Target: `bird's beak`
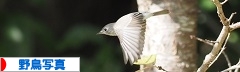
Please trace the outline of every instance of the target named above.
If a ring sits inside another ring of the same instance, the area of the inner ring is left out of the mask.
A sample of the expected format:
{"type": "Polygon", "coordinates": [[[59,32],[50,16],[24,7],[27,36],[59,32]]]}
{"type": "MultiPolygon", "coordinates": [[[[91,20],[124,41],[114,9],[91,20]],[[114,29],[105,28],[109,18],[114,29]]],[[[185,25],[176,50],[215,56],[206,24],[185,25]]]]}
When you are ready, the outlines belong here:
{"type": "Polygon", "coordinates": [[[102,32],[98,32],[96,35],[104,34],[102,32]]]}

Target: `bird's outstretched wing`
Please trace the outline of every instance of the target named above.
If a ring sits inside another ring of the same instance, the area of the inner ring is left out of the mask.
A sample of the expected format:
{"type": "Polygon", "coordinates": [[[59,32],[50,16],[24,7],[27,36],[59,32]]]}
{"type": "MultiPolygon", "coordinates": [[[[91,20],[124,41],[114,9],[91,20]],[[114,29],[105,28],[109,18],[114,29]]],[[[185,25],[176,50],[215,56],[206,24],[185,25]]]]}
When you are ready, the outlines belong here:
{"type": "Polygon", "coordinates": [[[145,23],[145,21],[143,19],[143,15],[140,14],[142,13],[136,12],[135,13],[131,13],[124,16],[119,19],[115,24],[113,28],[114,28],[115,32],[117,35],[120,41],[120,43],[122,47],[124,59],[125,65],[129,59],[130,63],[131,64],[132,64],[137,60],[139,59],[140,55],[142,52],[143,45],[144,41],[145,23]]]}

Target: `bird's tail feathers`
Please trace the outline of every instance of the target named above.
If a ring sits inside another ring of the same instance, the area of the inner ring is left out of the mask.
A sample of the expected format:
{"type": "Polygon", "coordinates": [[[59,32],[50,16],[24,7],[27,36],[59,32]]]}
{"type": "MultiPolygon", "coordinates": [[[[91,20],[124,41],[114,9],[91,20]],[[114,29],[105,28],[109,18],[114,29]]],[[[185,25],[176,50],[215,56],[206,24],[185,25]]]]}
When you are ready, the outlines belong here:
{"type": "Polygon", "coordinates": [[[169,12],[169,10],[166,9],[152,13],[154,17],[155,16],[157,15],[168,14],[169,12]]]}
{"type": "Polygon", "coordinates": [[[144,21],[145,20],[150,17],[153,16],[161,15],[166,14],[170,13],[169,12],[169,10],[165,9],[163,10],[151,13],[147,12],[143,13],[144,17],[144,21]]]}

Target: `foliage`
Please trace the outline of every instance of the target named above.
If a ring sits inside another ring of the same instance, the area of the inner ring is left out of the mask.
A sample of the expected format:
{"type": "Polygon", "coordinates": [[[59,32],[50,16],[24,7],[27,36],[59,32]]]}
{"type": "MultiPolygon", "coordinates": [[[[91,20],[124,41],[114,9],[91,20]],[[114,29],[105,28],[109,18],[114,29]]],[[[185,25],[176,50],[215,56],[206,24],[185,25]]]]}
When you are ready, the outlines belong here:
{"type": "MultiPolygon", "coordinates": [[[[110,22],[105,18],[109,17],[113,20],[117,20],[113,16],[109,15],[110,7],[105,9],[97,8],[92,8],[100,6],[105,4],[87,4],[87,6],[78,6],[77,0],[72,2],[73,1],[51,0],[0,0],[0,56],[3,57],[15,56],[13,57],[25,56],[23,57],[34,56],[74,56],[81,57],[81,72],[125,72],[124,68],[125,69],[132,69],[127,72],[133,71],[135,66],[125,65],[124,64],[120,46],[118,40],[114,37],[109,37],[101,35],[95,35],[100,30],[102,26],[110,22]],[[84,8],[84,9],[78,11],[85,12],[86,13],[80,13],[72,11],[68,7],[75,9],[84,8]],[[97,13],[102,11],[107,15],[103,15],[97,13]],[[95,9],[93,10],[97,12],[90,11],[90,9],[95,9]],[[57,15],[49,16],[53,14],[57,15]]],[[[210,0],[199,0],[199,5],[203,14],[198,15],[203,18],[199,18],[200,21],[204,20],[204,22],[199,22],[198,27],[199,32],[198,34],[201,38],[212,39],[216,39],[217,35],[220,30],[214,31],[214,29],[221,26],[219,20],[215,14],[216,7],[212,3],[210,0]],[[216,28],[211,28],[212,24],[216,28]],[[211,17],[214,20],[210,20],[211,17]]],[[[230,46],[226,50],[232,62],[235,63],[239,60],[237,58],[240,54],[239,41],[240,43],[239,34],[239,30],[232,32],[229,40],[230,46]]],[[[239,6],[239,0],[231,0],[224,8],[228,17],[232,11],[231,9],[235,9],[239,13],[239,9],[237,10],[239,6]]],[[[199,43],[199,60],[202,60],[204,55],[203,53],[207,51],[207,49],[204,49],[204,45],[199,43]]],[[[222,61],[216,62],[216,65],[225,65],[225,69],[227,66],[223,58],[222,61]]],[[[223,70],[218,68],[213,68],[216,66],[212,66],[211,71],[218,71],[223,70]]],[[[115,13],[114,9],[112,9],[116,18],[120,16],[115,13]]],[[[111,5],[113,1],[105,1],[111,5]]],[[[235,16],[238,20],[240,15],[235,16]]],[[[124,13],[120,11],[119,13],[124,13]]],[[[89,0],[86,0],[82,3],[89,0]]]]}

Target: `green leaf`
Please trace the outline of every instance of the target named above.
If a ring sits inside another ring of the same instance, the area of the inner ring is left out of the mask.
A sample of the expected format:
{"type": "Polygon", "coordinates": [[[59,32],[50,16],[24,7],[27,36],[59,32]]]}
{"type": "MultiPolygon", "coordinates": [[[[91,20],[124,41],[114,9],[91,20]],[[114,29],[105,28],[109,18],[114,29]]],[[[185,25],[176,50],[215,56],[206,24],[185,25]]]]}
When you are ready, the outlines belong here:
{"type": "Polygon", "coordinates": [[[200,8],[202,8],[204,10],[208,11],[212,11],[216,10],[216,6],[214,4],[211,0],[200,0],[200,8]]]}
{"type": "Polygon", "coordinates": [[[233,33],[232,31],[228,41],[232,43],[237,43],[239,39],[239,36],[237,32],[233,31],[233,33]]]}

